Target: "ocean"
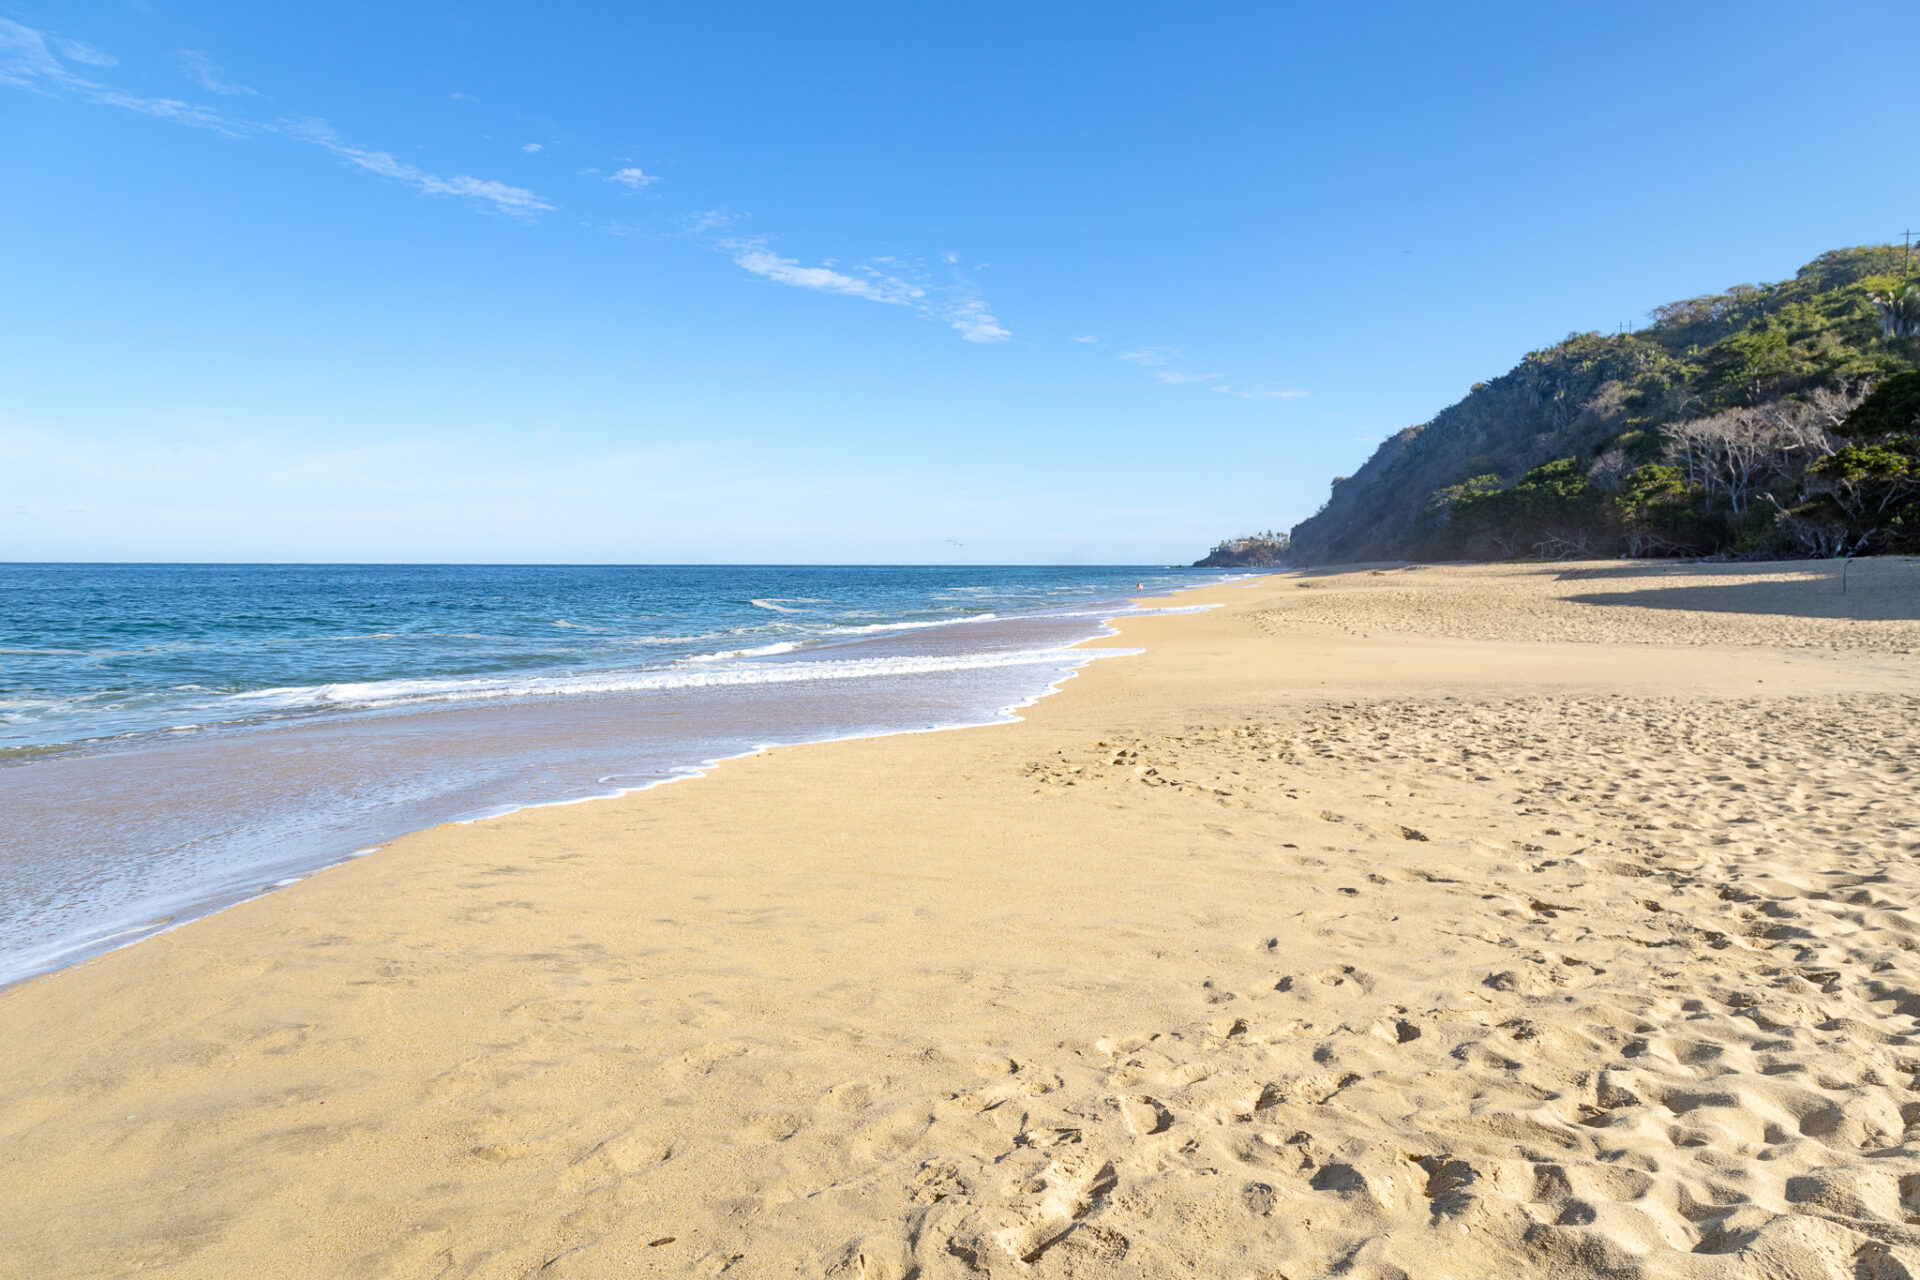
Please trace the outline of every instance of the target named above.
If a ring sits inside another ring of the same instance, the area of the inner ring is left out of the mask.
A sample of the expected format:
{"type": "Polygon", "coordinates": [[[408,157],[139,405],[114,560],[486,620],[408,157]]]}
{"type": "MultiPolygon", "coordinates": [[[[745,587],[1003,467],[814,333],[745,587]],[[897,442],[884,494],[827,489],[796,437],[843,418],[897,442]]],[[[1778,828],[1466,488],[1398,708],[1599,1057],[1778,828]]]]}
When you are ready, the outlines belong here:
{"type": "Polygon", "coordinates": [[[0,564],[0,926],[0,985],[48,971],[270,890],[425,826],[627,791],[690,775],[718,759],[780,745],[1004,720],[1103,653],[1070,647],[1106,632],[1102,620],[1138,612],[1129,600],[1232,575],[1131,567],[454,566],[0,564]]]}

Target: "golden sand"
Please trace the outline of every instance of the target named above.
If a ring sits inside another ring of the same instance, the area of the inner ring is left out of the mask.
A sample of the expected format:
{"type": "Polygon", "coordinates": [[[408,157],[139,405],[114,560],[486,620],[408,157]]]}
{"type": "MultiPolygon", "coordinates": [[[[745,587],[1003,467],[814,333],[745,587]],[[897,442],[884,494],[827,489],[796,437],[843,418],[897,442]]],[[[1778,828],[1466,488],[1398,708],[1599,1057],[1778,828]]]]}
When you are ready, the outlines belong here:
{"type": "Polygon", "coordinates": [[[1128,621],[1114,644],[1147,651],[1098,663],[1013,725],[783,749],[653,792],[426,831],[278,893],[0,996],[0,1275],[238,1277],[1002,1276],[1453,1277],[1894,1277],[1920,1273],[1920,1091],[1920,868],[1920,564],[1856,564],[1843,597],[1831,566],[1389,568],[1274,578],[1194,594],[1216,612],[1128,621]]]}

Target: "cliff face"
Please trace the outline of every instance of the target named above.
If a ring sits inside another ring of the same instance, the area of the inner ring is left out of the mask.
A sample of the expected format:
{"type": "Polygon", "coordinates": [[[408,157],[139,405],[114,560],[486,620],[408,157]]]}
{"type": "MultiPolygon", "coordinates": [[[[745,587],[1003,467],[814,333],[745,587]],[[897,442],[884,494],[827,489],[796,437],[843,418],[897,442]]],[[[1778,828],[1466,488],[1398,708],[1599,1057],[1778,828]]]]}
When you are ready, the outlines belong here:
{"type": "Polygon", "coordinates": [[[1799,536],[1790,519],[1766,523],[1755,508],[1777,515],[1818,498],[1821,483],[1806,472],[1834,442],[1822,437],[1876,380],[1917,367],[1920,339],[1899,323],[1900,307],[1916,308],[1902,284],[1908,265],[1897,245],[1828,252],[1779,285],[1747,286],[1658,308],[1646,328],[1616,335],[1577,334],[1528,356],[1431,419],[1389,437],[1354,475],[1336,480],[1323,510],[1292,529],[1290,563],[1638,551],[1763,551],[1799,536]],[[1682,447],[1682,441],[1744,430],[1752,447],[1774,459],[1769,472],[1747,476],[1750,500],[1718,483],[1713,460],[1682,447]],[[1761,482],[1777,501],[1759,502],[1761,482]]]}

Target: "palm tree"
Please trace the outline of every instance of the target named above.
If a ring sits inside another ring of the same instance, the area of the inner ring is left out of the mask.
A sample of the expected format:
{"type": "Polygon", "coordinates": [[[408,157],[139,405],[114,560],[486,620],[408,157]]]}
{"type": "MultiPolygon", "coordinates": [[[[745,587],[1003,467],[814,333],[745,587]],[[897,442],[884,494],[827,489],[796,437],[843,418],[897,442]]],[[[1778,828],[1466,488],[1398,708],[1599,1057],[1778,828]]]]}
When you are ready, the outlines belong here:
{"type": "Polygon", "coordinates": [[[1920,291],[1909,281],[1903,280],[1889,288],[1886,293],[1875,293],[1869,295],[1881,315],[1883,326],[1883,336],[1888,338],[1920,335],[1920,291]]]}

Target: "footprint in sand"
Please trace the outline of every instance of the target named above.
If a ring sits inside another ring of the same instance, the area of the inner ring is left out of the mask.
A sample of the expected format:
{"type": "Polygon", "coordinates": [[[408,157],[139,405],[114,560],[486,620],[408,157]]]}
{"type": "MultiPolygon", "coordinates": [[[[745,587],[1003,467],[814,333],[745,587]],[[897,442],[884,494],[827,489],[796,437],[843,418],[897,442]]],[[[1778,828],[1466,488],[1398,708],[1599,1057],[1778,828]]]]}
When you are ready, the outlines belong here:
{"type": "Polygon", "coordinates": [[[990,1241],[1017,1261],[1031,1263],[1091,1212],[1117,1182],[1111,1162],[1077,1150],[1058,1157],[1023,1188],[1025,1203],[1006,1212],[1002,1223],[989,1232],[990,1241]]]}
{"type": "Polygon", "coordinates": [[[1172,1122],[1172,1114],[1155,1099],[1146,1095],[1132,1095],[1120,1099],[1118,1104],[1122,1118],[1129,1133],[1136,1137],[1146,1136],[1164,1131],[1172,1122]]]}

